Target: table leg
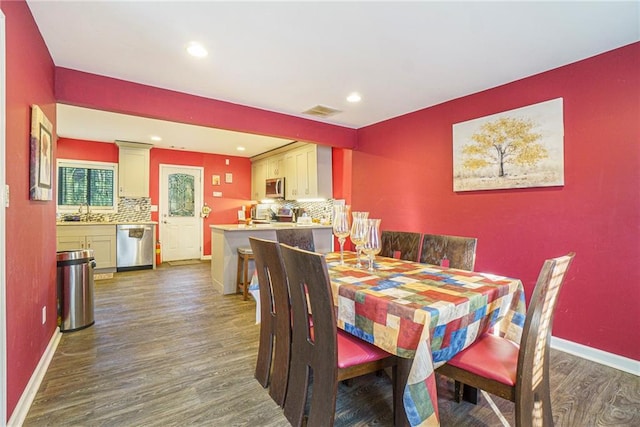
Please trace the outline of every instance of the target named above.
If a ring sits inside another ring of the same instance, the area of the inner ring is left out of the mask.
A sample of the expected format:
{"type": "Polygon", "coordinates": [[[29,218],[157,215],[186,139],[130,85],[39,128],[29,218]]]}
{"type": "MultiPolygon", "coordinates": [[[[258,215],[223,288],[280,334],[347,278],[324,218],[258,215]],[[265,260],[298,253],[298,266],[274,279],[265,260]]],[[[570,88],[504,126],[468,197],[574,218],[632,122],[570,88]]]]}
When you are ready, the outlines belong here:
{"type": "Polygon", "coordinates": [[[394,427],[405,427],[410,425],[405,410],[403,399],[404,390],[406,386],[409,374],[414,359],[412,359],[397,357],[397,365],[394,370],[396,378],[395,384],[396,388],[394,391],[394,427]]]}

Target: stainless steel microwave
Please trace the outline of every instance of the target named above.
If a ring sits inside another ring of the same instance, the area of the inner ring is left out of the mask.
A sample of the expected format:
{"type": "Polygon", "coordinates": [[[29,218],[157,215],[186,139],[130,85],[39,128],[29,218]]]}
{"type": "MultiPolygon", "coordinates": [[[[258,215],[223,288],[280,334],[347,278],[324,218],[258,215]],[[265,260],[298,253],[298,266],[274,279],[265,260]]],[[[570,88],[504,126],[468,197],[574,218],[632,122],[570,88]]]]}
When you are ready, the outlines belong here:
{"type": "Polygon", "coordinates": [[[273,199],[283,199],[285,196],[284,182],[284,178],[277,178],[273,179],[266,179],[266,186],[265,197],[273,199]]]}

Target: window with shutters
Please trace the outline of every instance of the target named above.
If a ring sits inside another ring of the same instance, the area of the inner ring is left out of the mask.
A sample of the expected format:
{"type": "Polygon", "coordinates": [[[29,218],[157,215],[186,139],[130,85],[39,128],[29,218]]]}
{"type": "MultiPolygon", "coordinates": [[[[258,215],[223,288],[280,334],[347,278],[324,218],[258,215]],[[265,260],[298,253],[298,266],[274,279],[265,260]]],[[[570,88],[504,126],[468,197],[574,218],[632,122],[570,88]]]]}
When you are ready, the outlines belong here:
{"type": "Polygon", "coordinates": [[[92,212],[112,213],[117,212],[117,164],[113,163],[82,161],[59,159],[57,163],[57,203],[59,212],[77,212],[81,205],[89,205],[92,212]]]}

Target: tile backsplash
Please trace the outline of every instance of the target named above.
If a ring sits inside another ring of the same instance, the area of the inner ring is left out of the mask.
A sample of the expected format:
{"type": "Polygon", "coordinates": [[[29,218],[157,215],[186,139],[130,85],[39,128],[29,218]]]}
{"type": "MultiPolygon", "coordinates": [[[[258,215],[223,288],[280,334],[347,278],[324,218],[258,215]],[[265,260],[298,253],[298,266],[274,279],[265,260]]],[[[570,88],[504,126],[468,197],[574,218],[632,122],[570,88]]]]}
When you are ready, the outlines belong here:
{"type": "Polygon", "coordinates": [[[87,213],[79,214],[74,214],[74,216],[79,216],[81,221],[91,220],[95,220],[107,222],[138,222],[151,221],[151,198],[126,198],[120,197],[118,204],[118,212],[114,214],[97,214],[92,212],[89,216],[92,218],[87,218],[87,213]]]}
{"type": "Polygon", "coordinates": [[[118,205],[118,213],[111,215],[111,221],[118,222],[130,221],[132,222],[151,221],[151,199],[147,197],[135,198],[130,198],[120,197],[118,205]]]}
{"type": "Polygon", "coordinates": [[[324,216],[330,220],[332,216],[334,200],[330,199],[326,201],[316,202],[305,202],[291,201],[279,200],[274,203],[276,206],[276,210],[281,207],[294,208],[301,208],[305,210],[309,216],[315,219],[321,220],[324,216]]]}

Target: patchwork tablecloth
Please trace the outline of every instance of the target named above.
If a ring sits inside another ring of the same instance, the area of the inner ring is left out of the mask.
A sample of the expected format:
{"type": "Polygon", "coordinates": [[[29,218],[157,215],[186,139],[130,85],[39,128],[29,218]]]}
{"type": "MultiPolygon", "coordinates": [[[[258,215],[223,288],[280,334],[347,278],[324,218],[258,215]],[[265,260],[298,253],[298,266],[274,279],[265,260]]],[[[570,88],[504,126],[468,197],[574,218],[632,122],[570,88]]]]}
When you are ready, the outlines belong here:
{"type": "Polygon", "coordinates": [[[412,426],[439,425],[436,387],[434,369],[468,346],[482,333],[496,325],[496,332],[519,343],[526,310],[522,282],[516,279],[388,258],[376,257],[375,272],[355,268],[355,254],[345,252],[345,265],[341,267],[339,253],[326,254],[339,327],[397,356],[413,359],[403,398],[408,419],[412,426]]]}

